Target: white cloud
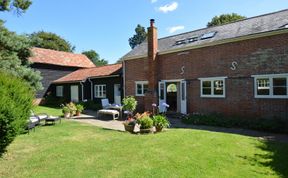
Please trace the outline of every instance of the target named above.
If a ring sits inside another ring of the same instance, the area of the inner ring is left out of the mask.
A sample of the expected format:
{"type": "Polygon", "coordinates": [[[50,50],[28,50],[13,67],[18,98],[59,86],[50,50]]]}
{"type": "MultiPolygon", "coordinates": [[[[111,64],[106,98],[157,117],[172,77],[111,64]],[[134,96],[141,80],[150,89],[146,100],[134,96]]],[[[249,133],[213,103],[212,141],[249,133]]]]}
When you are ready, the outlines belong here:
{"type": "Polygon", "coordinates": [[[171,33],[175,33],[177,31],[182,30],[186,27],[182,26],[175,26],[167,28],[168,32],[171,33]]]}
{"type": "Polygon", "coordinates": [[[167,12],[176,10],[178,6],[178,3],[176,2],[172,2],[172,3],[164,5],[164,6],[159,7],[159,9],[158,10],[164,13],[168,13],[167,12]]]}
{"type": "Polygon", "coordinates": [[[151,0],[151,3],[155,3],[159,0],[151,0]]]}

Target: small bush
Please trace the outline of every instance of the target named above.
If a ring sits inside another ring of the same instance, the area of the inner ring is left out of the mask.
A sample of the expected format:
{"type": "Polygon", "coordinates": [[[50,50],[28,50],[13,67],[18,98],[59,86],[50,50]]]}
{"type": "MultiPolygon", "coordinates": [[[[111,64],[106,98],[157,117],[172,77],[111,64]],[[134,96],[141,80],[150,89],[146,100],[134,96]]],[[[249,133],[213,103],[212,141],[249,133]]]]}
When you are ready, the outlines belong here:
{"type": "Polygon", "coordinates": [[[27,121],[29,117],[31,112],[34,95],[31,89],[28,84],[19,79],[6,74],[0,72],[0,156],[4,153],[7,146],[13,141],[17,134],[21,133],[27,126],[27,121]]]}
{"type": "Polygon", "coordinates": [[[132,113],[136,110],[137,105],[137,101],[136,101],[135,97],[131,96],[126,96],[128,97],[123,98],[122,102],[123,104],[123,109],[132,113]]]}
{"type": "Polygon", "coordinates": [[[44,103],[41,105],[46,106],[58,108],[62,105],[61,104],[69,102],[64,98],[57,97],[50,95],[46,96],[44,99],[44,103]]]}
{"type": "Polygon", "coordinates": [[[188,124],[203,125],[216,126],[232,128],[232,127],[239,128],[251,129],[255,130],[272,132],[279,133],[288,133],[288,121],[284,119],[278,118],[265,119],[263,118],[255,118],[245,119],[237,117],[225,117],[217,114],[209,115],[193,114],[195,115],[190,115],[182,119],[183,122],[188,124]]]}
{"type": "Polygon", "coordinates": [[[81,104],[76,104],[76,111],[81,113],[84,109],[84,106],[81,104]]]}
{"type": "Polygon", "coordinates": [[[141,117],[143,118],[137,120],[137,123],[140,124],[140,129],[148,129],[153,127],[153,121],[150,117],[146,116],[145,117],[141,117]]]}
{"type": "Polygon", "coordinates": [[[162,128],[166,128],[170,126],[170,124],[167,118],[165,117],[167,116],[161,115],[157,115],[153,116],[153,124],[155,127],[162,128]]]}

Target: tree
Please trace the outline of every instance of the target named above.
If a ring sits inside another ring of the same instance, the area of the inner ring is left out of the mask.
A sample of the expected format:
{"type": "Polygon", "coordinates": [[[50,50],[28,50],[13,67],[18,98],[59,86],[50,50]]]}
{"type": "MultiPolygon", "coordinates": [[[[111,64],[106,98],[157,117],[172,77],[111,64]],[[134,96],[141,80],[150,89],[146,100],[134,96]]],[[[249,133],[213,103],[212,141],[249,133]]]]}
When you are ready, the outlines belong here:
{"type": "Polygon", "coordinates": [[[0,72],[0,99],[1,97],[0,104],[0,157],[5,151],[7,146],[13,141],[17,134],[21,133],[27,124],[27,120],[31,113],[32,106],[32,102],[34,97],[33,93],[30,88],[29,85],[22,80],[5,73],[0,72]]]}
{"type": "Polygon", "coordinates": [[[67,41],[61,37],[54,33],[48,32],[41,31],[33,33],[30,35],[29,36],[31,40],[32,46],[37,47],[48,49],[56,50],[58,51],[73,52],[75,49],[75,47],[70,44],[71,43],[67,41]]]}
{"type": "Polygon", "coordinates": [[[133,49],[138,45],[142,43],[146,38],[147,36],[147,32],[146,32],[144,27],[139,24],[138,24],[136,28],[135,29],[136,34],[133,37],[129,38],[129,44],[132,49],[133,49]]]}
{"type": "Polygon", "coordinates": [[[100,57],[98,53],[94,50],[88,50],[90,51],[85,51],[81,53],[83,54],[89,58],[96,66],[103,66],[108,64],[108,61],[104,59],[100,59],[100,57]]]}
{"type": "Polygon", "coordinates": [[[13,1],[9,0],[0,0],[0,11],[9,11],[14,8],[16,8],[16,10],[18,13],[19,14],[23,13],[29,8],[32,3],[32,1],[30,0],[11,0],[13,1]]]}
{"type": "Polygon", "coordinates": [[[233,22],[239,20],[244,19],[247,17],[234,13],[230,13],[232,14],[221,14],[223,15],[213,17],[211,21],[207,23],[207,27],[209,27],[225,24],[233,22]]]}
{"type": "Polygon", "coordinates": [[[21,78],[30,84],[31,88],[35,90],[39,90],[43,89],[41,82],[42,77],[41,76],[39,71],[35,71],[31,68],[29,67],[30,63],[28,60],[29,56],[30,58],[31,53],[30,49],[31,47],[29,39],[25,36],[16,35],[14,32],[11,32],[3,26],[3,21],[0,21],[0,70],[13,75],[17,77],[21,78]]]}

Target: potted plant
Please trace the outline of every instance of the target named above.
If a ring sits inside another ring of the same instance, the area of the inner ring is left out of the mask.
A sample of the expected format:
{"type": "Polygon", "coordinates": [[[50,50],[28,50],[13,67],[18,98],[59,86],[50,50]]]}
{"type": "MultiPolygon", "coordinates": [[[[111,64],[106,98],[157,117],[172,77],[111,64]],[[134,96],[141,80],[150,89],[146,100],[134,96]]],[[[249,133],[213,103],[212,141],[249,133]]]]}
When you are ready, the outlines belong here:
{"type": "Polygon", "coordinates": [[[77,104],[76,107],[76,116],[80,116],[80,115],[84,109],[84,106],[80,104],[77,104]]]}
{"type": "Polygon", "coordinates": [[[70,112],[70,117],[73,117],[76,113],[76,107],[74,103],[72,102],[68,103],[66,106],[69,108],[70,112]]]}
{"type": "Polygon", "coordinates": [[[141,119],[137,119],[137,123],[140,125],[140,133],[149,133],[153,132],[153,120],[150,118],[152,117],[146,116],[142,117],[141,119]]]}
{"type": "Polygon", "coordinates": [[[63,106],[62,109],[62,113],[64,114],[64,118],[69,118],[70,116],[70,111],[69,107],[65,106],[63,106]]]}
{"type": "Polygon", "coordinates": [[[132,96],[128,96],[122,99],[124,100],[122,100],[123,106],[123,110],[128,111],[128,113],[132,114],[133,116],[133,113],[136,109],[137,103],[136,99],[132,96]]]}
{"type": "Polygon", "coordinates": [[[166,128],[170,126],[170,124],[167,118],[163,115],[156,115],[154,116],[153,117],[153,125],[155,126],[156,130],[156,132],[161,132],[163,128],[166,128]]]}
{"type": "Polygon", "coordinates": [[[134,132],[134,128],[136,124],[136,120],[132,117],[128,117],[128,119],[123,122],[123,124],[126,132],[127,131],[131,133],[132,133],[134,132]]]}

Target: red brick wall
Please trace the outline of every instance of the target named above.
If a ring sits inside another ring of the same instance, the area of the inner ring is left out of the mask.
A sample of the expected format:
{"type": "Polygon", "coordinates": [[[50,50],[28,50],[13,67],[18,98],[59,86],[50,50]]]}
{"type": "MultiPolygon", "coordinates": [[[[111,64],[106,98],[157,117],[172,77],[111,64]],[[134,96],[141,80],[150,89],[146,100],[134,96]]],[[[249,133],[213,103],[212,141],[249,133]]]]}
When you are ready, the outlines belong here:
{"type": "MultiPolygon", "coordinates": [[[[158,80],[184,79],[188,81],[187,88],[187,104],[188,112],[212,113],[215,112],[227,115],[232,115],[252,117],[271,117],[276,116],[287,117],[288,107],[288,103],[287,99],[254,99],[254,83],[251,75],[281,73],[288,73],[288,34],[280,35],[249,40],[190,50],[188,54],[174,53],[158,56],[157,72],[158,80]],[[227,76],[226,83],[226,98],[200,98],[200,82],[197,78],[206,77],[219,77],[221,76],[227,76]],[[230,70],[231,64],[234,60],[238,63],[236,71],[230,70]],[[185,73],[181,76],[181,67],[185,65],[185,73]]],[[[135,81],[140,80],[148,80],[144,73],[147,68],[147,59],[139,59],[135,60],[129,60],[125,62],[126,78],[126,95],[135,95],[135,81]]],[[[143,105],[141,99],[138,104],[143,105]]]]}

